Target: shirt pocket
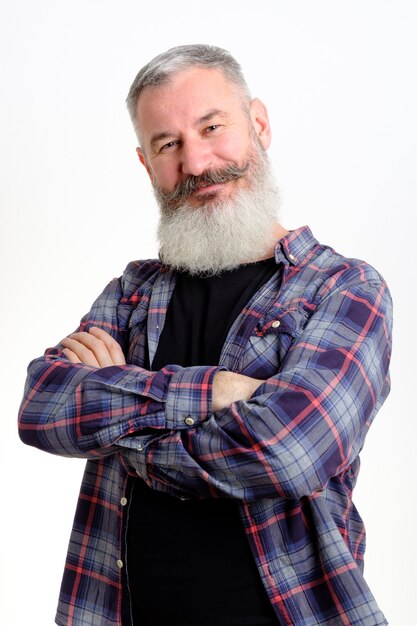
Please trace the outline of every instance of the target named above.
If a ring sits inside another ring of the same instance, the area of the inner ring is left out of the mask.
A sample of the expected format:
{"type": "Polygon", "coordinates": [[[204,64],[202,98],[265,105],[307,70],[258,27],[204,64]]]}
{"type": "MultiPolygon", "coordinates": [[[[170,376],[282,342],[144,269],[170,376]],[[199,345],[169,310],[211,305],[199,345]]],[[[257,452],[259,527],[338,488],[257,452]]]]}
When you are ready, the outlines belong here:
{"type": "Polygon", "coordinates": [[[298,308],[274,308],[273,311],[268,311],[267,315],[258,321],[249,339],[249,345],[243,357],[244,361],[241,372],[252,377],[265,379],[276,375],[279,371],[289,349],[303,330],[308,320],[308,315],[304,309],[298,308]]]}

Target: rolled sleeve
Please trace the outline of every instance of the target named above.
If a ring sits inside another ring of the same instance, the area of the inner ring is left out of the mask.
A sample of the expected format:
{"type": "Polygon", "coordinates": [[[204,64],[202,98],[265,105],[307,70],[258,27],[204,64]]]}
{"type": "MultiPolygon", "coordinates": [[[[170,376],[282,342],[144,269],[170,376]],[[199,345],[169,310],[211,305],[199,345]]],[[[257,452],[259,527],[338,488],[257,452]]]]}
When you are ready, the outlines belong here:
{"type": "Polygon", "coordinates": [[[226,368],[215,366],[201,366],[197,367],[190,367],[177,370],[173,375],[170,380],[166,397],[165,410],[165,421],[167,429],[174,430],[196,426],[207,418],[212,412],[212,386],[214,377],[218,371],[226,368]]]}

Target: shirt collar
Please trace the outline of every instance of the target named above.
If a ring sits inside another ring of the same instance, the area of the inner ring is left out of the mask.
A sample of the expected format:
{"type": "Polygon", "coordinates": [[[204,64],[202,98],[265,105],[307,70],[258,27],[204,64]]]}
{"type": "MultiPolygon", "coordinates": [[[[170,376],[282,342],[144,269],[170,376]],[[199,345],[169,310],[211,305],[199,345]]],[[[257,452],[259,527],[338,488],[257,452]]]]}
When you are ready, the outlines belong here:
{"type": "Polygon", "coordinates": [[[277,242],[275,249],[275,258],[277,263],[284,262],[284,263],[296,266],[301,264],[306,256],[318,242],[314,237],[309,227],[308,226],[304,226],[291,231],[285,236],[277,242]]]}

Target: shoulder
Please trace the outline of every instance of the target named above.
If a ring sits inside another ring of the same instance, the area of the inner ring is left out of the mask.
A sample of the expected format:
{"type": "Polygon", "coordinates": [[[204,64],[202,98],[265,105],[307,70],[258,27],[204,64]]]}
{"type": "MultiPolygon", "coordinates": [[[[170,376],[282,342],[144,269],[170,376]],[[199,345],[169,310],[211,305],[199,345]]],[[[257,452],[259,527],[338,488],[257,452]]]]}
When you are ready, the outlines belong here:
{"type": "Polygon", "coordinates": [[[121,276],[113,278],[106,286],[102,292],[93,303],[92,310],[97,309],[101,311],[107,308],[111,310],[121,305],[135,306],[140,298],[140,294],[151,290],[155,280],[162,268],[162,264],[156,259],[147,260],[133,261],[128,264],[121,276]]]}
{"type": "Polygon", "coordinates": [[[163,264],[157,259],[149,259],[145,260],[136,260],[129,263],[126,267],[120,279],[120,283],[124,299],[129,298],[139,290],[147,286],[151,287],[159,273],[164,270],[163,264]]]}
{"type": "Polygon", "coordinates": [[[291,261],[286,270],[286,279],[284,286],[290,299],[299,297],[301,301],[308,302],[313,308],[329,296],[345,291],[358,291],[367,292],[371,295],[383,294],[383,298],[389,306],[391,301],[386,281],[374,267],[362,259],[344,256],[328,245],[320,243],[313,235],[308,227],[303,227],[289,233],[280,243],[284,254],[291,261]]]}
{"type": "Polygon", "coordinates": [[[314,236],[308,226],[304,226],[291,232],[279,242],[287,258],[291,260],[294,266],[306,271],[311,270],[333,275],[339,273],[356,275],[371,278],[379,281],[383,280],[378,271],[365,261],[360,259],[344,256],[329,245],[320,243],[314,236]]]}

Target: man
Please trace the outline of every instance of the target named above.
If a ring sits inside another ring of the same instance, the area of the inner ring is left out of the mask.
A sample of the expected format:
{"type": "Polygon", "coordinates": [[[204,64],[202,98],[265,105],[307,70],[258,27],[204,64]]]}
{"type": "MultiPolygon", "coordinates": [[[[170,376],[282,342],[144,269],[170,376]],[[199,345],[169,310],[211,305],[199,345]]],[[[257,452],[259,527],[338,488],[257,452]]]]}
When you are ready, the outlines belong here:
{"type": "Polygon", "coordinates": [[[226,51],[208,46],[181,46],[158,56],[140,71],[131,87],[127,102],[140,144],[137,153],[152,182],[162,215],[159,227],[160,259],[130,263],[122,277],[109,283],[75,333],[31,363],[20,413],[20,436],[24,442],[57,454],[88,458],[71,538],[56,620],[61,625],[87,626],[130,625],[377,626],[386,622],[363,578],[364,526],[351,500],[366,432],[389,390],[391,303],[385,283],[374,269],[361,261],[345,258],[316,241],[307,227],[289,233],[277,221],[278,196],[266,154],[271,138],[266,107],[257,99],[251,99],[239,65],[226,51]]]}

